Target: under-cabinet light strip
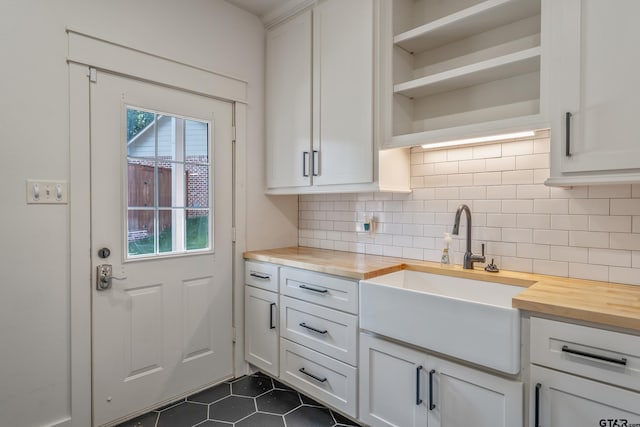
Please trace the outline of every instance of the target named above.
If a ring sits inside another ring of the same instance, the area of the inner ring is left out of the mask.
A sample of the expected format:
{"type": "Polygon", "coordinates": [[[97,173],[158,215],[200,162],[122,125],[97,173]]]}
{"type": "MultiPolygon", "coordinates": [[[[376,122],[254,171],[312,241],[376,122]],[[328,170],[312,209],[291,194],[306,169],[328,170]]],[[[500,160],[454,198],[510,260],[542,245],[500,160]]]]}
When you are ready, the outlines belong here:
{"type": "Polygon", "coordinates": [[[525,131],[521,132],[513,133],[472,138],[457,140],[442,142],[427,144],[422,145],[422,148],[429,149],[435,148],[439,148],[463,145],[474,144],[512,139],[535,136],[533,131],[525,131]]]}

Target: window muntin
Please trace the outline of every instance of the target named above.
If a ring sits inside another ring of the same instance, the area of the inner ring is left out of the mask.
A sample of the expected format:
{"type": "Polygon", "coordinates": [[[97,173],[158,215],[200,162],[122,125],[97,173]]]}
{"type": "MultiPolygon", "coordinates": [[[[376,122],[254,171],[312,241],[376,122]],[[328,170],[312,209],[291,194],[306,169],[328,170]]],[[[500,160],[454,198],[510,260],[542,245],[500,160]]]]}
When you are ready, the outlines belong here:
{"type": "Polygon", "coordinates": [[[126,110],[127,120],[127,217],[126,225],[127,259],[205,251],[212,249],[212,233],[211,190],[212,168],[210,160],[210,124],[204,121],[194,120],[128,106],[126,110]]]}

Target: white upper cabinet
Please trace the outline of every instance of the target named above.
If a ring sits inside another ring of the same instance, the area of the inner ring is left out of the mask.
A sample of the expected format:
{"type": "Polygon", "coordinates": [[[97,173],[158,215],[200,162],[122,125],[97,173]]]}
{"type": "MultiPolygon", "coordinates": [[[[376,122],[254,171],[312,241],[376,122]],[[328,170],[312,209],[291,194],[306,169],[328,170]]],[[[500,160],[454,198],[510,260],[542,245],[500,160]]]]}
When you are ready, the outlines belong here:
{"type": "Polygon", "coordinates": [[[439,142],[549,127],[544,110],[547,81],[543,24],[547,0],[393,0],[393,132],[389,146],[406,146],[439,142]]]}
{"type": "Polygon", "coordinates": [[[266,136],[267,186],[271,188],[288,187],[298,187],[310,185],[309,159],[311,147],[311,78],[312,56],[311,46],[312,30],[312,11],[308,10],[266,33],[266,78],[268,83],[266,87],[266,136]]]}
{"type": "Polygon", "coordinates": [[[390,47],[382,43],[380,29],[384,14],[380,10],[390,5],[378,0],[326,0],[317,2],[313,7],[267,31],[266,105],[267,194],[294,194],[322,192],[387,191],[409,191],[409,154],[407,149],[379,151],[390,120],[383,115],[389,111],[382,106],[380,85],[383,59],[389,57],[390,47]]]}
{"type": "Polygon", "coordinates": [[[565,0],[551,2],[551,102],[552,144],[551,177],[546,183],[550,185],[567,185],[609,183],[640,182],[640,143],[635,122],[640,115],[640,51],[637,46],[640,35],[637,19],[640,14],[640,3],[636,0],[618,0],[605,2],[598,0],[565,0]]]}

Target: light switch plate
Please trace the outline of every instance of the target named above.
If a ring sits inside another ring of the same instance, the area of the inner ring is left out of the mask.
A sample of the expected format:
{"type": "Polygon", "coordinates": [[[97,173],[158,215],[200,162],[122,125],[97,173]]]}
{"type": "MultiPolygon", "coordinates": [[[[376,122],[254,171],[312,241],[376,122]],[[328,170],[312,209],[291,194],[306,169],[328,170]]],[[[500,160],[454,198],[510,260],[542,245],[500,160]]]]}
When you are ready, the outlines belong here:
{"type": "Polygon", "coordinates": [[[59,180],[55,181],[51,180],[27,180],[26,185],[26,192],[27,204],[68,204],[68,182],[59,180]]]}

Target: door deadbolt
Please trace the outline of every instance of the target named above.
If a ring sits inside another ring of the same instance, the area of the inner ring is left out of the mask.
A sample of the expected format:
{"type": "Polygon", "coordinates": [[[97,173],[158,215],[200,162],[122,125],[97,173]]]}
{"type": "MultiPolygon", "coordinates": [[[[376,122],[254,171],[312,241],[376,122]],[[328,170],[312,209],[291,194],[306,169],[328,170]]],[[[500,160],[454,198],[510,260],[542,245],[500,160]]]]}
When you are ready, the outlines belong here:
{"type": "Polygon", "coordinates": [[[109,248],[105,247],[104,247],[98,250],[98,256],[103,259],[107,258],[110,256],[111,252],[109,248]]]}

